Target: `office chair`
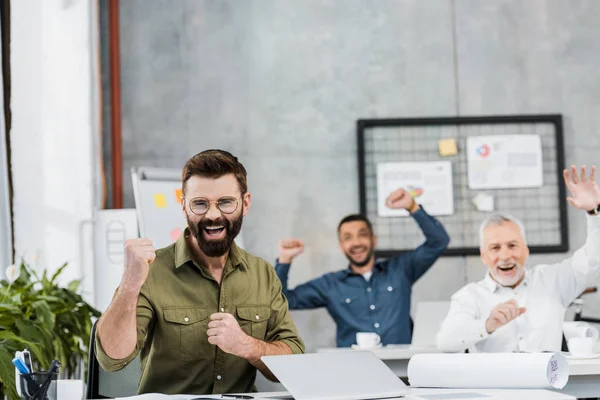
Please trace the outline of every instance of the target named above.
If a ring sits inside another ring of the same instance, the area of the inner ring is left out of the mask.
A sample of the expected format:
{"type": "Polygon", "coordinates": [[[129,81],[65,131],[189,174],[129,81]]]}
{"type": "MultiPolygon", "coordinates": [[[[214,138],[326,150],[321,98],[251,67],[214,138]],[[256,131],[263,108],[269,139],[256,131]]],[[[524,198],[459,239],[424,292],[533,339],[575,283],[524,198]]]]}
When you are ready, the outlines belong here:
{"type": "Polygon", "coordinates": [[[119,371],[115,372],[108,372],[102,369],[98,362],[95,353],[95,343],[96,321],[93,325],[90,338],[88,362],[88,374],[86,395],[86,399],[103,399],[119,397],[126,397],[136,395],[141,375],[141,366],[139,356],[130,362],[126,367],[119,371]]]}

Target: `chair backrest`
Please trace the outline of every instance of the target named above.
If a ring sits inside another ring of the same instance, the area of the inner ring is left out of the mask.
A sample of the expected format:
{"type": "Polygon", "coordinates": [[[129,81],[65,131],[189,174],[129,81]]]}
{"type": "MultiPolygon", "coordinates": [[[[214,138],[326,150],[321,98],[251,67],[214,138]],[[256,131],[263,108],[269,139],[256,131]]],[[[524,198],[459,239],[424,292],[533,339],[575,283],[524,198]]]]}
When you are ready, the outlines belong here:
{"type": "Polygon", "coordinates": [[[96,321],[93,325],[90,340],[88,362],[88,373],[86,399],[99,399],[121,397],[126,397],[136,395],[141,375],[141,366],[139,356],[130,362],[126,367],[119,371],[115,372],[106,372],[98,363],[95,353],[95,343],[96,321]]]}
{"type": "Polygon", "coordinates": [[[436,347],[436,336],[441,327],[442,323],[447,316],[450,306],[450,301],[429,301],[427,302],[419,302],[416,307],[413,334],[411,344],[416,347],[436,347]]]}

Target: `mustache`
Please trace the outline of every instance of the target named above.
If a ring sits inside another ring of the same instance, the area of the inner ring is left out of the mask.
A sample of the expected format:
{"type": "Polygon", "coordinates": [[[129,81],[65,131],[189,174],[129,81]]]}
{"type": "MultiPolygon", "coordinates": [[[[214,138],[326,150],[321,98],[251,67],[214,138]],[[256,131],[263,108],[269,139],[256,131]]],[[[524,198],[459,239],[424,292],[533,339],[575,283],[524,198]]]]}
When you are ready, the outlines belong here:
{"type": "Polygon", "coordinates": [[[355,250],[366,250],[367,248],[367,246],[361,245],[359,246],[355,246],[350,248],[350,250],[351,252],[355,250]]]}
{"type": "Polygon", "coordinates": [[[230,224],[229,220],[222,218],[218,218],[213,220],[207,219],[200,220],[196,225],[199,231],[205,228],[220,227],[224,227],[229,232],[230,224]]]}
{"type": "Polygon", "coordinates": [[[513,265],[517,266],[515,267],[520,267],[521,265],[515,260],[508,260],[510,261],[505,261],[495,264],[495,267],[507,267],[513,265]]]}

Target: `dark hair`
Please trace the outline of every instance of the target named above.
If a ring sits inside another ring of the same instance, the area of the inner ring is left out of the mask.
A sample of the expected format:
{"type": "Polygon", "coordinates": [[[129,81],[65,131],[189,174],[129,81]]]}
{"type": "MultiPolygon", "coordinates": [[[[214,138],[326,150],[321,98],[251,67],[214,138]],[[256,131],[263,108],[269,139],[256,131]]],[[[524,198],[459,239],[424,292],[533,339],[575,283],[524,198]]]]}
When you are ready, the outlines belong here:
{"type": "Polygon", "coordinates": [[[359,214],[352,214],[343,218],[338,225],[338,235],[340,232],[341,226],[346,223],[356,221],[362,221],[366,223],[371,234],[372,236],[373,232],[372,225],[370,221],[364,216],[359,214]]]}
{"type": "Polygon", "coordinates": [[[239,162],[237,157],[226,151],[215,149],[209,149],[201,152],[195,155],[188,160],[182,170],[182,190],[184,195],[186,190],[186,182],[193,176],[199,176],[216,179],[228,174],[233,174],[237,180],[240,191],[243,194],[247,192],[247,173],[243,165],[239,162]]]}

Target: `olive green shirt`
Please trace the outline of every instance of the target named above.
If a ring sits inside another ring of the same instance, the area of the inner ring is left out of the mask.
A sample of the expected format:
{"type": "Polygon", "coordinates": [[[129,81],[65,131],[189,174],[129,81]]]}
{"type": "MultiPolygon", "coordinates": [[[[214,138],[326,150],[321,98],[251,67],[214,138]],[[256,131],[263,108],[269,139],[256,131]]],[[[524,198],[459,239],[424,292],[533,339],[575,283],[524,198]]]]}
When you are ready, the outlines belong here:
{"type": "Polygon", "coordinates": [[[137,344],[135,352],[123,359],[117,360],[107,357],[96,334],[96,354],[100,365],[107,371],[116,371],[123,368],[141,352],[142,374],[138,393],[196,394],[252,392],[257,370],[245,359],[224,352],[208,342],[207,332],[210,314],[221,312],[233,314],[244,332],[252,337],[268,342],[282,342],[289,346],[293,353],[304,353],[304,345],[289,314],[287,301],[282,293],[281,284],[273,268],[267,262],[244,251],[233,244],[226,262],[220,286],[206,268],[194,261],[184,238],[189,234],[188,229],[174,244],[157,251],[155,261],[151,263],[148,277],[141,289],[137,305],[137,344]]]}

